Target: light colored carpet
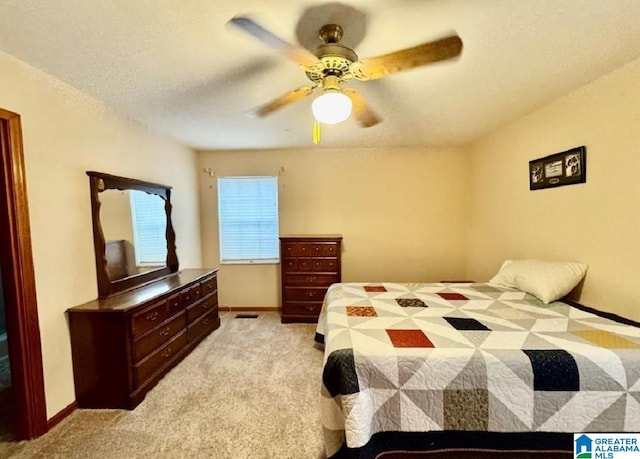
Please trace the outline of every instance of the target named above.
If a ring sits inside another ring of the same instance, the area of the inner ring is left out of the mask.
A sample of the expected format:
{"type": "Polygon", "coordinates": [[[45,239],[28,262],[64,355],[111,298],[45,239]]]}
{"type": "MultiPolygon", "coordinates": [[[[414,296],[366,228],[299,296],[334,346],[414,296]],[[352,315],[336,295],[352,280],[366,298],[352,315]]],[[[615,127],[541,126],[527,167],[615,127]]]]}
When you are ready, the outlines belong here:
{"type": "Polygon", "coordinates": [[[261,312],[258,319],[235,319],[235,313],[222,313],[222,326],[205,340],[152,390],[134,411],[106,410],[78,410],[47,434],[35,440],[13,444],[0,445],[0,457],[29,458],[293,458],[324,458],[319,410],[322,359],[324,353],[313,346],[314,324],[281,324],[278,313],[261,312]]]}

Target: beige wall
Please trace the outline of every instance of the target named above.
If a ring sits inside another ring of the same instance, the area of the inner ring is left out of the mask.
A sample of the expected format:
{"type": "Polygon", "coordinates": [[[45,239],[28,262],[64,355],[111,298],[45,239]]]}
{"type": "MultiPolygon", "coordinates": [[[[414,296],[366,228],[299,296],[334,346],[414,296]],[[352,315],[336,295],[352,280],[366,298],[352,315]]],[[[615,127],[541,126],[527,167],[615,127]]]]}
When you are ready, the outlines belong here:
{"type": "Polygon", "coordinates": [[[472,159],[471,204],[468,262],[468,274],[478,280],[486,280],[497,271],[502,261],[509,258],[536,258],[552,260],[573,260],[588,264],[589,268],[580,300],[587,305],[640,320],[640,158],[640,59],[534,113],[503,128],[477,143],[472,159]],[[546,190],[528,191],[528,161],[584,144],[587,149],[587,183],[546,190]]]}
{"type": "MultiPolygon", "coordinates": [[[[465,273],[466,209],[468,194],[468,157],[463,151],[455,149],[350,149],[202,152],[199,159],[200,169],[211,168],[216,178],[200,172],[200,188],[203,259],[205,266],[216,266],[219,262],[217,209],[217,175],[279,175],[280,234],[343,234],[343,281],[436,281],[443,278],[458,278],[465,273]]],[[[236,307],[274,307],[280,305],[279,265],[222,265],[220,271],[220,300],[222,305],[236,307]]]]}
{"type": "Polygon", "coordinates": [[[173,185],[173,219],[177,235],[177,247],[182,267],[200,267],[198,204],[195,152],[155,135],[115,114],[93,99],[5,54],[0,52],[0,106],[21,115],[38,307],[42,344],[47,412],[50,418],[75,400],[68,329],[65,314],[65,309],[97,297],[90,210],[89,183],[85,170],[94,170],[173,185]]]}

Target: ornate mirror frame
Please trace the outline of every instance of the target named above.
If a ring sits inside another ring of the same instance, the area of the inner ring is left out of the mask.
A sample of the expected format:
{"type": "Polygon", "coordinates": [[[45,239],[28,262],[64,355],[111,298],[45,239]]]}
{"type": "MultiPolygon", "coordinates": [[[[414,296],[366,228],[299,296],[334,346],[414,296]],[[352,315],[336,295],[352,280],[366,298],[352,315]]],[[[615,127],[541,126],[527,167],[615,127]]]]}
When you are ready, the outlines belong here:
{"type": "Polygon", "coordinates": [[[92,171],[87,171],[90,181],[92,220],[96,270],[99,298],[104,298],[134,288],[178,271],[179,265],[176,252],[175,235],[171,219],[171,187],[164,185],[92,171]],[[166,233],[167,253],[166,266],[161,268],[116,280],[111,280],[107,266],[106,249],[106,243],[100,217],[100,211],[101,205],[100,192],[111,189],[118,190],[137,190],[156,195],[163,199],[165,203],[164,208],[166,215],[166,233]]]}

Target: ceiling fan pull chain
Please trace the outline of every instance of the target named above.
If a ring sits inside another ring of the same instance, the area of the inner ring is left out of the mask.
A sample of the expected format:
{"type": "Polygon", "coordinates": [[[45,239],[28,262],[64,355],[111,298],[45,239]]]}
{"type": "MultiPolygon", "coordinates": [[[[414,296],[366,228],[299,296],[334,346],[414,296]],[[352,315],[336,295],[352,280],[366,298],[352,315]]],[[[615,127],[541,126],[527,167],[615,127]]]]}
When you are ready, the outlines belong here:
{"type": "Polygon", "coordinates": [[[315,119],[313,126],[313,143],[317,145],[320,142],[321,138],[320,122],[316,120],[315,119]]]}

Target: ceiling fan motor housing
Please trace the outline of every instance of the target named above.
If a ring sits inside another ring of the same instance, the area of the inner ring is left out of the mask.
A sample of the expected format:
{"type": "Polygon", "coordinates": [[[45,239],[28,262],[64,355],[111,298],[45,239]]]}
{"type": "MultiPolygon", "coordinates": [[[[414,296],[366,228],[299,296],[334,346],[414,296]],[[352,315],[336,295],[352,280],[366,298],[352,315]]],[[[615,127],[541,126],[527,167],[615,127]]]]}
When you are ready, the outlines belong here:
{"type": "Polygon", "coordinates": [[[320,29],[319,37],[324,43],[311,52],[319,58],[320,62],[306,69],[306,73],[309,79],[315,83],[319,83],[327,76],[331,75],[336,76],[343,81],[350,79],[349,70],[352,63],[358,61],[358,56],[353,50],[340,44],[339,41],[342,37],[343,33],[342,28],[336,24],[327,24],[320,29]]]}

